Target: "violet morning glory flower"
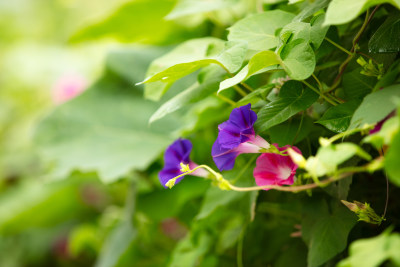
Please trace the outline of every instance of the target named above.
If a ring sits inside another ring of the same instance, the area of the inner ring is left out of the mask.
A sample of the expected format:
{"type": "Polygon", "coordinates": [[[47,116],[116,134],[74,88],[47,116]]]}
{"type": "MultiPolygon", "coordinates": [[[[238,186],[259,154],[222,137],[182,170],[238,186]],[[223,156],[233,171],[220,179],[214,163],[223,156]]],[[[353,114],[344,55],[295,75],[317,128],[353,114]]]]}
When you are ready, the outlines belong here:
{"type": "Polygon", "coordinates": [[[253,126],[258,117],[255,112],[251,110],[251,104],[250,104],[233,109],[230,115],[229,120],[224,122],[218,126],[219,131],[218,136],[212,148],[212,155],[215,163],[219,170],[229,170],[233,168],[237,155],[244,153],[260,153],[260,151],[268,149],[271,145],[261,137],[255,134],[253,126]]]}
{"type": "MultiPolygon", "coordinates": [[[[286,156],[278,154],[272,153],[264,153],[259,156],[256,162],[256,166],[253,172],[257,186],[276,185],[290,185],[294,183],[294,179],[298,165],[294,163],[290,156],[286,156]]],[[[277,147],[279,151],[283,151],[290,147],[288,145],[280,149],[277,144],[272,144],[277,147]]],[[[301,155],[301,151],[296,147],[292,146],[291,148],[301,155]]]]}
{"type": "MultiPolygon", "coordinates": [[[[190,141],[186,139],[179,138],[170,145],[166,150],[164,154],[164,165],[163,169],[159,173],[159,179],[161,184],[167,189],[166,183],[171,179],[183,173],[181,170],[181,163],[188,165],[191,170],[199,165],[190,160],[190,154],[192,149],[192,145],[190,141]]],[[[196,176],[205,177],[209,174],[204,169],[199,169],[190,174],[196,176]]],[[[176,180],[175,184],[180,182],[184,177],[184,175],[176,180]]]]}

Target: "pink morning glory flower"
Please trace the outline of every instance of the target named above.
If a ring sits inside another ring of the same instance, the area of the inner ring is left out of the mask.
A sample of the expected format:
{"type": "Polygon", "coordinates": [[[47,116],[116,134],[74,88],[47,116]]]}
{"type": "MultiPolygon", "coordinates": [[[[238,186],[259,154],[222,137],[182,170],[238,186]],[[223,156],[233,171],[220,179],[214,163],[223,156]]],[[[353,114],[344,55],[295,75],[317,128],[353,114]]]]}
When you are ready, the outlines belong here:
{"type": "MultiPolygon", "coordinates": [[[[255,179],[257,186],[276,185],[289,185],[293,184],[296,172],[298,165],[288,156],[272,153],[264,153],[259,156],[256,162],[256,166],[253,172],[255,179]]],[[[277,147],[280,152],[284,151],[291,146],[287,146],[289,145],[279,148],[277,144],[272,144],[277,147]]],[[[301,151],[296,147],[292,146],[291,148],[301,155],[301,151]]],[[[282,152],[286,155],[288,153],[282,152]]]]}
{"type": "MultiPolygon", "coordinates": [[[[182,167],[181,164],[188,165],[191,170],[198,166],[197,164],[190,160],[190,155],[192,148],[192,144],[190,140],[184,139],[179,138],[170,145],[166,150],[164,154],[164,165],[163,169],[159,173],[159,179],[161,184],[167,189],[166,183],[171,179],[184,173],[181,170],[182,167]]],[[[207,177],[208,172],[202,169],[199,169],[191,173],[191,175],[203,177],[207,177]]],[[[184,175],[175,181],[175,184],[180,182],[184,177],[184,175]]]]}
{"type": "Polygon", "coordinates": [[[218,136],[212,148],[212,157],[219,170],[229,170],[233,168],[237,155],[244,153],[259,153],[264,150],[270,148],[270,144],[261,137],[255,134],[253,126],[257,118],[257,114],[251,110],[251,104],[250,104],[233,109],[230,115],[229,120],[224,122],[218,126],[219,131],[218,136]]]}
{"type": "Polygon", "coordinates": [[[384,123],[390,118],[396,115],[396,111],[392,111],[392,112],[388,114],[385,118],[378,122],[376,124],[373,129],[372,128],[369,132],[369,134],[374,134],[380,131],[384,123]]]}
{"type": "Polygon", "coordinates": [[[54,103],[59,104],[61,104],[77,96],[82,93],[85,89],[87,84],[87,81],[81,76],[73,74],[69,74],[61,77],[57,80],[53,87],[53,99],[54,103]]]}

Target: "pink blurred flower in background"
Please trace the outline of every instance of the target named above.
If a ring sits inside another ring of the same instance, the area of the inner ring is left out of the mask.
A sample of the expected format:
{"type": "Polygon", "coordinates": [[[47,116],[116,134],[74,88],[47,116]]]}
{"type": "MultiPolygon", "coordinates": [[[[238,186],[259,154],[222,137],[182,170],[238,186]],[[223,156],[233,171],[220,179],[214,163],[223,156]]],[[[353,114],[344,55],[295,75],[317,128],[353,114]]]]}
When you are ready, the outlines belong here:
{"type": "Polygon", "coordinates": [[[86,88],[87,82],[85,78],[77,74],[65,74],[58,79],[53,86],[52,89],[53,102],[56,104],[61,104],[77,96],[83,92],[86,88]]]}

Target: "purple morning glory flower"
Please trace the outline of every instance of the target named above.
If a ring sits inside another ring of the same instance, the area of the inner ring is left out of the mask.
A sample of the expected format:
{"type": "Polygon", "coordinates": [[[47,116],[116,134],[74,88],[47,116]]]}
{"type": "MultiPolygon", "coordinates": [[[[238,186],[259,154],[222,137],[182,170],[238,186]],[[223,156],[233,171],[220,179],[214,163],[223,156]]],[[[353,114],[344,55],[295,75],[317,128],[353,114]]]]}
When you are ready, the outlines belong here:
{"type": "Polygon", "coordinates": [[[230,115],[229,120],[224,122],[218,126],[219,132],[217,139],[213,145],[212,152],[213,159],[219,170],[229,170],[233,168],[237,156],[242,153],[259,153],[266,149],[270,148],[270,144],[261,137],[255,134],[253,126],[258,117],[255,112],[251,110],[251,104],[250,104],[233,109],[230,115]]]}
{"type": "MultiPolygon", "coordinates": [[[[161,184],[167,189],[166,183],[171,179],[183,173],[181,170],[181,163],[188,165],[191,170],[199,165],[190,160],[190,154],[192,149],[192,145],[190,140],[184,139],[179,138],[170,145],[166,150],[164,154],[164,165],[163,169],[159,173],[159,179],[161,184]]],[[[190,174],[196,176],[205,177],[209,174],[204,169],[199,169],[190,174]]],[[[175,184],[180,182],[184,177],[184,175],[176,180],[175,184]]]]}

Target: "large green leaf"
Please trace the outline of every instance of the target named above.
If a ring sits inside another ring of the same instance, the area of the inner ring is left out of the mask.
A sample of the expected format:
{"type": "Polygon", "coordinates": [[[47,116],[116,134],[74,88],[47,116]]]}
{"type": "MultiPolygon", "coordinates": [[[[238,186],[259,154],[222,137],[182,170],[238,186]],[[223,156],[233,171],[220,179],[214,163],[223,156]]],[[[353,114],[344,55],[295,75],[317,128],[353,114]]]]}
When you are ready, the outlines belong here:
{"type": "Polygon", "coordinates": [[[313,123],[311,119],[307,117],[303,118],[303,120],[301,123],[301,119],[297,119],[293,117],[293,118],[283,123],[271,127],[268,131],[271,139],[271,143],[278,143],[279,146],[282,147],[288,144],[295,144],[303,140],[310,133],[313,123]]]}
{"type": "Polygon", "coordinates": [[[168,267],[179,267],[183,266],[192,267],[198,266],[198,264],[213,244],[213,240],[209,233],[205,232],[202,232],[196,235],[198,235],[196,239],[195,239],[190,232],[185,238],[180,241],[173,251],[172,254],[170,264],[169,262],[168,267]]]}
{"type": "Polygon", "coordinates": [[[373,53],[385,53],[400,52],[400,15],[399,14],[388,17],[386,20],[378,29],[371,38],[368,43],[369,51],[373,53]]]}
{"type": "Polygon", "coordinates": [[[229,28],[228,40],[235,41],[244,41],[248,42],[248,48],[252,50],[259,50],[261,51],[270,49],[275,47],[279,44],[279,39],[275,36],[276,32],[290,22],[294,18],[293,14],[279,10],[272,10],[259,14],[251,15],[239,21],[229,28]]]}
{"type": "Polygon", "coordinates": [[[396,104],[394,102],[395,99],[400,97],[400,85],[393,85],[373,93],[366,96],[361,104],[357,109],[352,117],[349,129],[361,127],[365,124],[373,124],[383,119],[391,112],[396,108],[396,104]]]}
{"type": "Polygon", "coordinates": [[[146,47],[146,49],[140,49],[137,47],[123,47],[125,48],[120,48],[110,51],[106,58],[106,66],[108,70],[120,76],[130,83],[133,84],[141,80],[145,77],[147,68],[149,67],[149,60],[160,57],[168,51],[165,47],[146,47]]]}
{"type": "Polygon", "coordinates": [[[361,68],[357,68],[352,71],[344,74],[342,83],[343,89],[345,95],[347,100],[357,99],[361,99],[371,92],[375,84],[377,79],[374,77],[364,75],[360,73],[361,68]]]}
{"type": "Polygon", "coordinates": [[[74,169],[79,169],[83,171],[97,171],[103,182],[111,182],[126,174],[133,169],[145,169],[172,140],[169,133],[178,127],[178,121],[171,119],[149,126],[148,122],[150,115],[155,111],[156,107],[153,103],[143,100],[139,94],[132,89],[126,90],[127,85],[123,83],[119,85],[104,78],[95,84],[83,94],[77,98],[59,107],[51,114],[42,121],[36,134],[36,141],[45,160],[54,163],[53,174],[58,177],[65,176],[74,169]]]}
{"type": "Polygon", "coordinates": [[[386,230],[385,232],[378,236],[372,238],[364,239],[357,240],[350,245],[349,254],[348,258],[344,259],[338,263],[337,267],[354,267],[358,266],[369,267],[375,267],[382,266],[383,263],[388,260],[395,264],[394,266],[400,266],[400,255],[398,252],[400,245],[400,234],[396,233],[390,234],[390,230],[386,230]]]}
{"type": "Polygon", "coordinates": [[[215,38],[207,37],[209,38],[196,39],[185,42],[167,54],[155,60],[151,65],[148,71],[146,79],[141,83],[150,83],[145,85],[145,97],[152,100],[159,100],[161,97],[175,81],[197,70],[210,64],[217,64],[230,72],[235,72],[241,67],[246,53],[246,43],[242,42],[227,42],[224,48],[224,41],[215,38]],[[208,54],[212,51],[212,55],[208,54]]]}
{"type": "Polygon", "coordinates": [[[362,158],[366,160],[371,160],[371,156],[362,149],[357,145],[353,143],[341,143],[337,144],[331,144],[327,146],[321,146],[318,151],[315,157],[307,159],[306,168],[311,174],[318,176],[322,176],[328,174],[334,174],[340,164],[341,164],[355,155],[357,155],[362,158]]]}
{"type": "Polygon", "coordinates": [[[308,23],[298,21],[294,21],[286,25],[280,32],[280,37],[285,44],[288,40],[303,39],[306,41],[310,42],[314,49],[317,49],[321,44],[329,28],[329,27],[322,25],[324,20],[324,14],[320,14],[312,18],[312,20],[308,23]]]}
{"type": "Polygon", "coordinates": [[[135,42],[155,44],[169,42],[174,43],[178,40],[183,40],[185,34],[189,37],[194,34],[187,29],[171,21],[166,21],[163,19],[173,7],[175,0],[141,0],[137,1],[131,1],[124,4],[116,10],[111,12],[108,16],[100,19],[79,30],[72,35],[71,42],[79,42],[103,38],[114,38],[123,42],[135,42]]]}
{"type": "Polygon", "coordinates": [[[282,61],[282,65],[285,70],[289,76],[293,79],[298,80],[302,80],[306,79],[311,76],[314,70],[316,64],[315,55],[313,50],[307,40],[301,39],[295,39],[287,44],[283,46],[283,47],[280,53],[280,57],[282,61]]]}
{"type": "MultiPolygon", "coordinates": [[[[400,163],[400,130],[399,132],[397,128],[397,134],[395,130],[394,133],[394,137],[393,135],[393,131],[391,131],[392,140],[388,150],[384,161],[385,169],[391,182],[397,185],[398,186],[400,186],[400,167],[399,169],[400,163]]],[[[383,129],[386,133],[386,128],[385,130],[382,126],[381,132],[383,129]]],[[[384,126],[391,126],[386,124],[385,122],[384,126]]],[[[397,119],[399,119],[399,116],[397,116],[397,119]]]]}
{"type": "Polygon", "coordinates": [[[302,21],[306,19],[314,14],[318,11],[327,7],[330,1],[331,0],[318,0],[320,1],[315,1],[305,7],[301,9],[300,13],[292,20],[294,21],[302,21]]]}
{"type": "Polygon", "coordinates": [[[264,131],[273,126],[285,121],[292,116],[301,111],[304,110],[313,104],[318,98],[318,94],[317,94],[308,88],[304,88],[300,82],[294,81],[287,81],[282,87],[278,99],[269,103],[262,108],[258,113],[258,119],[255,126],[259,131],[264,131]]]}
{"type": "Polygon", "coordinates": [[[225,80],[221,82],[219,88],[219,92],[226,89],[238,84],[243,81],[267,67],[275,65],[280,64],[279,57],[272,51],[263,51],[258,53],[252,57],[247,65],[238,73],[233,77],[225,80]]]}
{"type": "Polygon", "coordinates": [[[325,200],[317,199],[313,202],[309,201],[306,205],[306,214],[302,223],[302,228],[303,238],[309,246],[308,259],[308,267],[316,267],[321,265],[345,249],[347,244],[347,238],[350,231],[357,222],[356,216],[339,203],[338,202],[332,203],[333,207],[329,208],[325,200]]]}
{"type": "Polygon", "coordinates": [[[349,127],[351,119],[355,111],[359,105],[359,101],[350,101],[336,106],[330,107],[316,123],[323,125],[328,129],[334,132],[339,133],[345,131],[349,127]]]}
{"type": "Polygon", "coordinates": [[[180,93],[175,96],[166,102],[152,115],[150,119],[150,123],[151,123],[162,118],[166,115],[175,111],[183,107],[201,100],[214,92],[218,91],[218,86],[221,79],[226,75],[225,71],[218,67],[211,66],[210,70],[204,74],[203,83],[197,82],[187,89],[180,93]]]}
{"type": "Polygon", "coordinates": [[[345,0],[332,0],[328,6],[327,13],[324,24],[329,25],[335,25],[348,23],[357,17],[363,12],[369,8],[380,4],[387,3],[391,4],[396,7],[400,8],[400,0],[355,0],[351,1],[345,0]]]}

